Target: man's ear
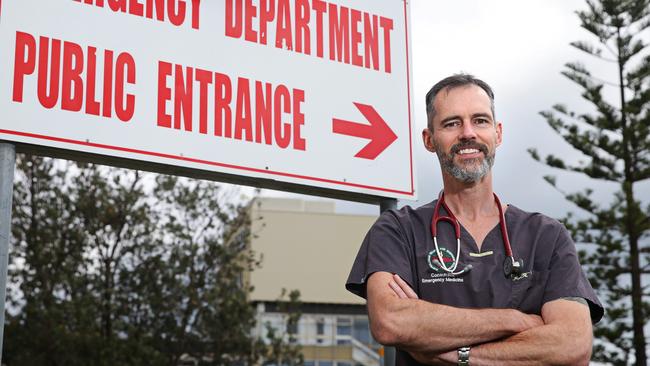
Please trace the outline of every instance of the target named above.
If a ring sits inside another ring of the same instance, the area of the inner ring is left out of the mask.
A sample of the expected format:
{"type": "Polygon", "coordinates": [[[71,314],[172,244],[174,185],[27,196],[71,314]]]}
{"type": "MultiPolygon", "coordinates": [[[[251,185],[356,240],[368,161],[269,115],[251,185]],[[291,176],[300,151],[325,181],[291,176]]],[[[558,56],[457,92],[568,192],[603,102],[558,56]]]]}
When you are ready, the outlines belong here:
{"type": "Polygon", "coordinates": [[[425,148],[429,151],[434,153],[436,152],[435,147],[433,143],[433,134],[428,128],[424,128],[422,132],[422,137],[425,148]]]}
{"type": "Polygon", "coordinates": [[[496,129],[497,138],[496,142],[496,146],[500,146],[502,142],[503,134],[502,128],[502,124],[501,122],[497,122],[496,129]]]}

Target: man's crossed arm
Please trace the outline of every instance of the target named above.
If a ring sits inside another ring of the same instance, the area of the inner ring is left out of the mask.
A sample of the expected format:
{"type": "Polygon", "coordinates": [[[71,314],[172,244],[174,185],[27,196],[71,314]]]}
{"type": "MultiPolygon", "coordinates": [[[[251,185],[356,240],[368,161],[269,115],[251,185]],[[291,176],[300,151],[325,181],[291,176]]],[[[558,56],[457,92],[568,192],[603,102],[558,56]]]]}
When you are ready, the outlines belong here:
{"type": "Polygon", "coordinates": [[[367,283],[367,297],[371,329],[375,338],[382,344],[396,346],[408,352],[418,361],[429,364],[452,365],[457,363],[457,348],[471,345],[471,365],[587,365],[591,355],[592,330],[588,307],[577,302],[565,300],[554,300],[543,305],[541,316],[526,314],[513,309],[464,309],[421,301],[407,283],[397,276],[386,272],[377,272],[371,275],[367,283]]]}

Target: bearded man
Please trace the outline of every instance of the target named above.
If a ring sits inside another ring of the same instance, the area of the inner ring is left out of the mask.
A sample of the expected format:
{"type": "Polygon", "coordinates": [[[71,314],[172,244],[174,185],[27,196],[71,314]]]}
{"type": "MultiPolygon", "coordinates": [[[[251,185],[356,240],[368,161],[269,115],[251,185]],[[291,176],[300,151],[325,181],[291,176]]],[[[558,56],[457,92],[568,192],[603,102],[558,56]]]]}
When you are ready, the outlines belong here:
{"type": "Polygon", "coordinates": [[[587,365],[592,355],[592,325],[603,316],[603,308],[581,269],[573,242],[565,227],[557,221],[541,214],[526,212],[510,204],[503,206],[493,191],[492,172],[496,151],[503,138],[503,125],[495,119],[494,93],[488,84],[470,75],[459,74],[440,80],[426,95],[428,126],[421,132],[425,148],[438,156],[441,168],[443,189],[437,200],[416,209],[407,206],[399,210],[390,210],[381,215],[364,239],[346,284],[348,290],[367,299],[372,334],[379,343],[397,347],[396,365],[587,365]]]}

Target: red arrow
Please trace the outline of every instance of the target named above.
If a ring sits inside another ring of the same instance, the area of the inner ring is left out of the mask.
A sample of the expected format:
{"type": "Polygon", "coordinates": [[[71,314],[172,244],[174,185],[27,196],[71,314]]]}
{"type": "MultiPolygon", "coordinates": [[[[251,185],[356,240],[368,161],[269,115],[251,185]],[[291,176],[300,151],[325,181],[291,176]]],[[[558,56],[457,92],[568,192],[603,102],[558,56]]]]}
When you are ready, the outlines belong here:
{"type": "Polygon", "coordinates": [[[354,102],[354,104],[367,120],[370,124],[366,124],[354,122],[333,118],[333,131],[334,133],[370,139],[369,143],[354,156],[357,157],[373,160],[398,138],[387,124],[372,106],[354,102]]]}

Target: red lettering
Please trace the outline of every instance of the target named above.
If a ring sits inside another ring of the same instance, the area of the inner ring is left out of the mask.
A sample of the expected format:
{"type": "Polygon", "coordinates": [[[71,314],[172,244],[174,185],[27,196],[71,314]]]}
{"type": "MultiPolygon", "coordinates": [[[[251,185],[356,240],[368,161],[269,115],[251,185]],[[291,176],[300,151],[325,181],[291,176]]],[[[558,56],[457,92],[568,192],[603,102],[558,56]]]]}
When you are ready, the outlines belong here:
{"type": "Polygon", "coordinates": [[[257,42],[257,34],[252,26],[253,20],[257,15],[257,8],[252,4],[252,0],[245,0],[245,25],[244,23],[245,31],[245,40],[252,42],[257,42]]]}
{"type": "Polygon", "coordinates": [[[107,0],[108,6],[109,4],[110,9],[116,12],[118,11],[125,12],[126,10],[126,4],[127,6],[126,0],[107,0]]]}
{"type": "Polygon", "coordinates": [[[349,36],[349,12],[348,8],[341,6],[340,9],[340,17],[335,4],[329,4],[329,54],[330,60],[336,60],[340,62],[350,63],[349,36]]]}
{"type": "Polygon", "coordinates": [[[126,122],[132,118],[135,108],[135,96],[132,94],[126,94],[126,101],[124,97],[125,79],[125,72],[126,74],[126,82],[130,84],[135,84],[136,76],[135,62],[133,58],[130,54],[125,52],[119,54],[116,61],[115,100],[116,115],[121,121],[126,122]]]}
{"type": "Polygon", "coordinates": [[[72,111],[80,111],[83,103],[83,82],[81,78],[81,73],[83,70],[83,49],[78,45],[71,42],[64,42],[62,82],[61,105],[61,109],[72,111]]]}
{"type": "Polygon", "coordinates": [[[192,0],[192,28],[197,29],[199,29],[200,13],[200,0],[192,0]]]}
{"type": "Polygon", "coordinates": [[[351,24],[351,60],[353,65],[359,66],[363,66],[363,60],[359,52],[359,46],[361,42],[362,38],[361,34],[358,30],[358,26],[361,20],[361,12],[352,8],[350,12],[351,24]]]}
{"type": "Polygon", "coordinates": [[[321,0],[313,0],[312,7],[316,14],[316,26],[317,34],[316,38],[317,48],[317,57],[324,57],[323,46],[323,15],[326,11],[326,4],[321,0]]]}
{"type": "Polygon", "coordinates": [[[103,111],[102,115],[105,117],[111,117],[112,109],[112,98],[113,72],[113,52],[106,49],[104,57],[104,79],[103,104],[103,111]]]}
{"type": "Polygon", "coordinates": [[[165,0],[150,0],[146,0],[146,14],[145,16],[150,19],[153,19],[154,1],[155,1],[156,19],[159,21],[164,21],[164,10],[165,0]]]}
{"type": "Polygon", "coordinates": [[[260,9],[260,23],[259,27],[260,43],[266,46],[267,42],[267,25],[275,19],[275,0],[261,0],[260,9]]]}
{"type": "MultiPolygon", "coordinates": [[[[165,13],[167,13],[167,17],[170,23],[176,26],[181,26],[187,20],[188,7],[190,8],[191,16],[191,27],[195,29],[199,29],[200,17],[200,0],[107,0],[110,10],[117,12],[127,13],[134,16],[141,17],[145,17],[149,19],[155,19],[159,21],[165,21],[165,13]]],[[[104,0],[72,0],[103,8],[104,6],[104,0]]]]}
{"type": "Polygon", "coordinates": [[[139,16],[143,16],[144,12],[144,8],[143,4],[138,2],[138,0],[130,0],[129,3],[129,13],[133,15],[139,16]]]}
{"type": "Polygon", "coordinates": [[[207,134],[207,114],[208,100],[207,102],[208,94],[208,85],[212,83],[212,72],[200,69],[196,69],[195,73],[195,77],[199,84],[199,132],[203,134],[207,134]]]}
{"type": "Polygon", "coordinates": [[[278,17],[276,25],[276,48],[285,48],[289,50],[293,50],[291,23],[290,6],[287,0],[278,0],[278,9],[277,13],[278,17]]]}
{"type": "Polygon", "coordinates": [[[385,60],[384,64],[386,73],[391,73],[391,65],[390,36],[390,32],[393,28],[393,23],[392,19],[380,17],[380,26],[384,31],[384,58],[385,60]]]}
{"type": "Polygon", "coordinates": [[[297,0],[295,6],[296,6],[295,13],[296,13],[295,20],[296,49],[297,52],[303,52],[306,54],[310,54],[310,33],[308,24],[310,20],[309,4],[307,0],[297,0]]]}
{"type": "Polygon", "coordinates": [[[98,115],[100,114],[100,103],[95,100],[96,76],[96,47],[88,47],[88,61],[86,75],[86,95],[85,112],[89,114],[98,115]]]}
{"type": "Polygon", "coordinates": [[[38,87],[38,97],[42,106],[46,108],[52,108],[57,104],[59,88],[61,41],[56,39],[52,39],[52,48],[50,70],[48,78],[49,43],[49,38],[41,36],[39,40],[38,87]],[[49,91],[47,85],[50,80],[49,87],[49,91]]]}
{"type": "Polygon", "coordinates": [[[366,68],[374,68],[375,70],[379,70],[378,53],[378,29],[377,16],[372,14],[372,23],[370,19],[370,14],[364,13],[364,46],[365,55],[364,59],[366,68]]]}
{"type": "Polygon", "coordinates": [[[193,75],[193,70],[190,66],[186,68],[187,77],[184,77],[183,68],[181,65],[175,65],[175,70],[174,77],[175,81],[174,92],[174,129],[181,129],[181,116],[184,121],[184,128],[187,132],[192,130],[192,97],[193,75]]]}
{"type": "Polygon", "coordinates": [[[241,140],[242,138],[242,132],[245,132],[245,139],[248,141],[252,141],[252,123],[249,81],[245,78],[239,77],[237,85],[236,113],[235,120],[235,133],[234,138],[241,140]]]}
{"type": "Polygon", "coordinates": [[[178,1],[178,7],[175,6],[176,1],[167,1],[168,9],[167,8],[169,21],[176,26],[180,26],[184,22],[186,9],[186,3],[182,1],[178,1]]]}
{"type": "Polygon", "coordinates": [[[242,0],[226,0],[225,17],[225,35],[231,37],[236,38],[240,38],[242,35],[242,20],[243,16],[242,5],[242,0]],[[233,1],[236,2],[235,3],[233,8],[233,1]]]}
{"type": "Polygon", "coordinates": [[[294,149],[299,150],[306,150],[306,143],[305,139],[301,137],[301,128],[304,124],[305,120],[305,117],[301,110],[301,105],[304,101],[304,91],[299,89],[293,89],[293,145],[294,149]]]}
{"type": "Polygon", "coordinates": [[[215,73],[215,91],[214,95],[215,101],[215,135],[218,136],[232,137],[232,113],[229,105],[232,98],[232,88],[230,79],[227,75],[219,73],[215,73]]]}
{"type": "Polygon", "coordinates": [[[305,91],[300,89],[290,89],[284,85],[275,86],[271,83],[239,77],[234,84],[228,75],[201,69],[166,63],[160,61],[158,73],[158,126],[193,132],[192,115],[188,111],[193,105],[192,92],[193,85],[198,85],[199,92],[199,109],[198,128],[193,129],[204,135],[208,134],[209,85],[214,83],[214,132],[215,136],[268,145],[274,144],[284,150],[290,146],[296,150],[306,150],[306,140],[302,135],[302,129],[305,124],[305,115],[302,110],[305,99],[305,91]],[[166,103],[171,99],[174,92],[174,110],[170,117],[166,112],[166,103]],[[167,77],[171,76],[173,71],[175,84],[172,91],[167,85],[167,77]]]}
{"type": "Polygon", "coordinates": [[[291,138],[291,124],[282,122],[282,112],[289,113],[291,112],[291,104],[289,90],[283,85],[279,85],[276,89],[274,95],[274,130],[275,140],[278,146],[284,149],[289,145],[291,138]]]}
{"type": "MultiPolygon", "coordinates": [[[[59,101],[59,94],[61,98],[60,109],[79,113],[83,107],[86,114],[98,116],[111,117],[113,100],[115,98],[115,111],[118,118],[125,122],[131,119],[135,110],[135,95],[125,93],[125,84],[135,84],[136,78],[135,60],[129,53],[120,53],[114,66],[113,62],[113,51],[103,50],[103,91],[102,104],[97,99],[97,48],[89,45],[85,50],[80,44],[41,36],[36,45],[36,38],[26,33],[17,32],[13,88],[13,101],[22,102],[25,76],[33,74],[38,66],[36,92],[38,100],[43,107],[49,109],[55,107],[59,101]],[[116,86],[113,90],[113,66],[116,67],[115,82],[116,86]]],[[[164,87],[164,79],[159,87],[164,87]]],[[[160,114],[164,115],[164,105],[160,114]]]]}
{"type": "Polygon", "coordinates": [[[158,70],[158,78],[157,119],[157,125],[163,127],[171,128],[171,116],[166,113],[166,102],[171,100],[171,89],[166,85],[167,78],[172,72],[172,66],[170,63],[159,61],[158,70]]]}
{"type": "Polygon", "coordinates": [[[24,75],[30,75],[35,71],[36,59],[36,42],[33,36],[27,33],[20,32],[16,32],[16,44],[14,64],[13,97],[13,101],[22,102],[23,96],[24,75]]]}
{"type": "Polygon", "coordinates": [[[256,114],[256,119],[255,142],[261,143],[262,135],[264,135],[264,143],[267,145],[271,145],[272,141],[272,118],[271,114],[272,110],[272,86],[269,82],[264,84],[265,89],[261,89],[263,84],[259,81],[256,81],[256,106],[255,110],[256,114]]]}

